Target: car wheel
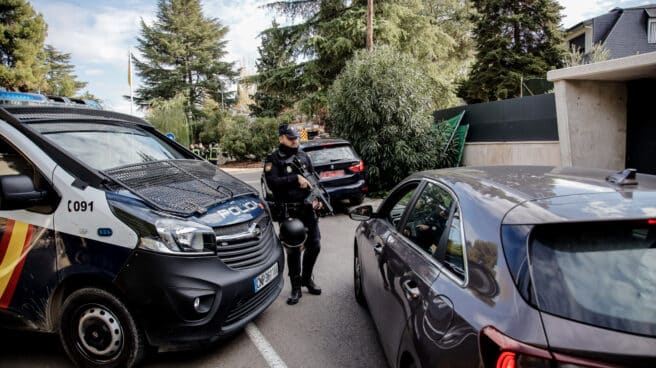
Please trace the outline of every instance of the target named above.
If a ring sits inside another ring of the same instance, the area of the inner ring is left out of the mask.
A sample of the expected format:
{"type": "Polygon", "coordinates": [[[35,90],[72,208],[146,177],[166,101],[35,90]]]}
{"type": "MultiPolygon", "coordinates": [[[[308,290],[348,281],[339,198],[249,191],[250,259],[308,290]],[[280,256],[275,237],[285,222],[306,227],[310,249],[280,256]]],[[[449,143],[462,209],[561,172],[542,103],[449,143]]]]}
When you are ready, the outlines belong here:
{"type": "Polygon", "coordinates": [[[349,199],[350,206],[351,205],[356,206],[362,204],[364,200],[365,197],[364,196],[360,196],[358,197],[354,197],[349,199]]]}
{"type": "Polygon", "coordinates": [[[146,346],[144,336],[126,307],[116,296],[104,290],[93,288],[85,288],[76,291],[66,298],[62,309],[59,333],[62,344],[69,357],[77,366],[90,367],[133,367],[144,357],[146,346]]]}
{"type": "Polygon", "coordinates": [[[362,286],[362,269],[357,247],[356,245],[354,248],[354,292],[356,300],[360,305],[366,307],[367,303],[363,293],[362,286]]]}

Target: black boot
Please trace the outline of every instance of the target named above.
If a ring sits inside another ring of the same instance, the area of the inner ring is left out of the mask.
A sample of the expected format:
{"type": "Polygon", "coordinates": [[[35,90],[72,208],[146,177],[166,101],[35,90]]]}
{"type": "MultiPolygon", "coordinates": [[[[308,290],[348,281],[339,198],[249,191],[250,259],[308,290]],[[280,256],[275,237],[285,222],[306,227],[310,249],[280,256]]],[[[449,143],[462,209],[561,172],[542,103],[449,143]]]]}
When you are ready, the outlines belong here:
{"type": "Polygon", "coordinates": [[[320,295],[322,292],[321,288],[317,285],[314,282],[311,275],[310,276],[302,278],[301,285],[307,288],[309,293],[315,295],[320,295]]]}
{"type": "Polygon", "coordinates": [[[286,300],[288,305],[293,305],[297,304],[299,300],[302,296],[301,285],[301,276],[290,276],[291,282],[291,288],[292,288],[290,297],[286,300]]]}

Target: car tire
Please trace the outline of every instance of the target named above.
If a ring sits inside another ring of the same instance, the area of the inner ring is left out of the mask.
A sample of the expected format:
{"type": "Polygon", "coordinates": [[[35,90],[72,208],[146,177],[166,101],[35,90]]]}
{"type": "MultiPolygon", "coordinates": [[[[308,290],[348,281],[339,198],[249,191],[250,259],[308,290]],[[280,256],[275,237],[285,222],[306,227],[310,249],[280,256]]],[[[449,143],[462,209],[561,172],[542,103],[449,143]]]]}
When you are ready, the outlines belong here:
{"type": "Polygon", "coordinates": [[[115,296],[107,291],[95,288],[84,288],[71,293],[63,303],[59,328],[59,335],[63,346],[70,359],[79,367],[95,367],[99,368],[122,367],[133,367],[144,357],[146,349],[146,342],[143,334],[125,305],[115,296]]]}
{"type": "Polygon", "coordinates": [[[349,199],[349,204],[353,206],[355,206],[359,205],[363,203],[365,197],[364,196],[361,196],[357,197],[353,197],[349,199]]]}
{"type": "Polygon", "coordinates": [[[367,306],[367,303],[363,293],[362,284],[362,269],[358,253],[357,244],[354,248],[354,292],[356,301],[362,306],[365,307],[367,306]]]}

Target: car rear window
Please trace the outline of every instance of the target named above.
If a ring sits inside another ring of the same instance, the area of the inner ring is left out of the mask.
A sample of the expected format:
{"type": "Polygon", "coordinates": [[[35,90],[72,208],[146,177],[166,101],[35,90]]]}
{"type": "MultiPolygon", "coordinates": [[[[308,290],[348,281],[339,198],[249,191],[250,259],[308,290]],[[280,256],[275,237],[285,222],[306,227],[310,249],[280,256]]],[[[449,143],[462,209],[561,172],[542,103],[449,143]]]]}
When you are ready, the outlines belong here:
{"type": "Polygon", "coordinates": [[[345,145],[343,146],[335,146],[321,147],[323,146],[309,148],[305,149],[306,152],[310,157],[314,165],[326,164],[326,163],[342,161],[353,161],[358,160],[356,154],[350,146],[345,145]]]}
{"type": "Polygon", "coordinates": [[[645,221],[605,222],[546,225],[538,226],[531,232],[529,252],[538,307],[542,310],[549,313],[600,327],[650,336],[656,336],[656,226],[653,220],[645,221]]]}

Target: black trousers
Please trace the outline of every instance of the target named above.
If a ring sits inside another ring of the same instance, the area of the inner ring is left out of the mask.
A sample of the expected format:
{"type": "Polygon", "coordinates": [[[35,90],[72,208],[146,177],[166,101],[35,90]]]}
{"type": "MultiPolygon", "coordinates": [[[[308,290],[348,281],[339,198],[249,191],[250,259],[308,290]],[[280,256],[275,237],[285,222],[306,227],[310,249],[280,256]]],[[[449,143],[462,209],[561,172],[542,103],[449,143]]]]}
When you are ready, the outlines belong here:
{"type": "Polygon", "coordinates": [[[311,278],[313,269],[320,251],[320,242],[321,236],[318,224],[318,218],[312,209],[309,206],[295,213],[290,213],[291,217],[299,218],[303,223],[307,229],[307,238],[304,247],[304,251],[301,251],[301,247],[295,248],[286,248],[288,272],[290,277],[298,276],[302,276],[303,280],[311,278]]]}

